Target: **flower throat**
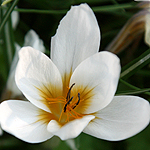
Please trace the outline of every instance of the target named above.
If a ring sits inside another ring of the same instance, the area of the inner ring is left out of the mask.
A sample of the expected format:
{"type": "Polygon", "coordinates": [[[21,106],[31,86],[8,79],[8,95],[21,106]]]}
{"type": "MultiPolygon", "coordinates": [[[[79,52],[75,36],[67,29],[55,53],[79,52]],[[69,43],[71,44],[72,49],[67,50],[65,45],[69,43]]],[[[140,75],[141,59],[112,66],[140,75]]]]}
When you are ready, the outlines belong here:
{"type": "Polygon", "coordinates": [[[45,98],[47,99],[49,104],[55,106],[52,104],[56,104],[56,106],[61,106],[56,108],[60,109],[60,113],[58,114],[54,114],[58,117],[58,121],[61,123],[64,123],[74,119],[80,118],[84,115],[82,115],[74,110],[79,104],[81,100],[79,91],[76,95],[73,95],[72,97],[71,92],[72,90],[75,85],[75,83],[73,83],[69,89],[66,95],[66,98],[62,96],[61,97],[53,98],[45,98]]]}
{"type": "Polygon", "coordinates": [[[65,113],[67,117],[66,120],[66,122],[68,122],[70,117],[71,117],[75,118],[73,119],[80,118],[82,115],[78,113],[74,110],[77,106],[78,104],[79,106],[80,100],[80,93],[78,92],[77,100],[74,101],[74,96],[71,97],[71,92],[72,88],[76,85],[75,84],[74,82],[69,89],[66,97],[64,106],[61,113],[59,120],[60,122],[63,113],[65,113]]]}

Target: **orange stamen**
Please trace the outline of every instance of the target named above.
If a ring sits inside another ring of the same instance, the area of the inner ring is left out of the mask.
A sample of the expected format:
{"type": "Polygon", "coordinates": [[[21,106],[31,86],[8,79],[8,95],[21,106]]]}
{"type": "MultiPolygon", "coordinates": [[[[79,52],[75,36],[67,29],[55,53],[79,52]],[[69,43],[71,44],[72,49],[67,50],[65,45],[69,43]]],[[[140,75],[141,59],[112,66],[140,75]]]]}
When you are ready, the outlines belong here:
{"type": "Polygon", "coordinates": [[[46,100],[47,100],[49,104],[57,104],[62,103],[63,105],[64,106],[60,105],[60,110],[62,106],[62,110],[59,111],[61,111],[58,119],[59,122],[63,122],[63,120],[64,116],[62,119],[63,113],[66,115],[66,119],[65,122],[69,122],[70,118],[71,117],[75,119],[80,118],[84,115],[80,114],[73,109],[76,108],[79,103],[85,99],[80,99],[80,94],[78,91],[77,95],[73,96],[72,96],[71,92],[73,87],[74,87],[75,83],[73,83],[69,89],[68,87],[68,93],[66,94],[66,98],[65,98],[62,96],[61,96],[54,98],[46,98],[46,100]]]}

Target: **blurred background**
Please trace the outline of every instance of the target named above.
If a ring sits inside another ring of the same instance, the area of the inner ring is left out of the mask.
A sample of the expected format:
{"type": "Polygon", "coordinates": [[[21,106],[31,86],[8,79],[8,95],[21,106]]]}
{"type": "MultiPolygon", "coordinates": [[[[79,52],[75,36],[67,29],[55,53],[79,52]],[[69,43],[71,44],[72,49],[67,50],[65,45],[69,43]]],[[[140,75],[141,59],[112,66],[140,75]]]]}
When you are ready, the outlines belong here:
{"type": "MultiPolygon", "coordinates": [[[[78,5],[82,3],[87,3],[93,10],[96,16],[101,32],[101,43],[99,51],[107,50],[117,54],[121,61],[122,71],[119,84],[116,95],[137,95],[150,101],[150,51],[149,46],[150,32],[148,26],[150,27],[149,14],[149,2],[136,2],[132,0],[35,0],[15,0],[3,6],[0,6],[0,87],[1,101],[15,97],[8,96],[7,82],[12,62],[16,49],[16,44],[22,47],[24,43],[25,36],[31,28],[38,34],[39,38],[44,42],[45,52],[49,57],[50,51],[50,44],[51,38],[56,32],[59,22],[72,5],[78,5]],[[11,8],[16,13],[12,17],[11,8]],[[16,24],[13,26],[13,21],[16,24]]],[[[65,141],[61,141],[57,136],[45,142],[40,144],[29,144],[24,142],[5,132],[0,137],[0,150],[26,149],[29,150],[69,150],[74,149],[85,150],[150,150],[150,125],[144,131],[126,140],[117,142],[111,142],[103,140],[87,135],[83,133],[73,140],[65,141]]],[[[2,4],[3,0],[0,0],[0,4],[2,4]]]]}

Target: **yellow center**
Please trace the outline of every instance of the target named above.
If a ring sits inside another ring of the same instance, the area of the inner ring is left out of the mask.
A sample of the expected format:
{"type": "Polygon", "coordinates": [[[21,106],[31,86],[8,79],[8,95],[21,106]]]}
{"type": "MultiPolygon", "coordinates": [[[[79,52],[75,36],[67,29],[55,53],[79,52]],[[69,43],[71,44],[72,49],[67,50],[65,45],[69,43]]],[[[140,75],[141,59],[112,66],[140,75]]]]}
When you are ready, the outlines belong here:
{"type": "MultiPolygon", "coordinates": [[[[66,97],[60,96],[62,97],[52,98],[46,98],[49,104],[52,106],[56,107],[56,105],[59,105],[60,111],[60,113],[56,116],[59,118],[58,121],[63,124],[64,123],[69,121],[75,119],[79,118],[83,116],[83,114],[81,114],[75,111],[76,107],[80,104],[79,103],[83,101],[83,99],[81,99],[80,94],[78,91],[77,95],[72,96],[71,92],[73,87],[75,84],[74,82],[69,89],[66,95],[66,97]]],[[[53,111],[53,109],[50,110],[53,111]]]]}
{"type": "Polygon", "coordinates": [[[55,120],[61,125],[63,125],[72,120],[80,118],[88,114],[83,113],[86,111],[91,104],[91,100],[94,94],[93,91],[94,90],[87,87],[78,86],[74,83],[69,87],[64,88],[63,92],[57,87],[51,85],[47,87],[45,86],[44,85],[41,89],[37,88],[39,91],[42,98],[42,102],[47,105],[48,108],[50,109],[51,113],[46,112],[41,110],[39,117],[39,120],[43,120],[43,121],[48,123],[51,120],[55,120]]]}

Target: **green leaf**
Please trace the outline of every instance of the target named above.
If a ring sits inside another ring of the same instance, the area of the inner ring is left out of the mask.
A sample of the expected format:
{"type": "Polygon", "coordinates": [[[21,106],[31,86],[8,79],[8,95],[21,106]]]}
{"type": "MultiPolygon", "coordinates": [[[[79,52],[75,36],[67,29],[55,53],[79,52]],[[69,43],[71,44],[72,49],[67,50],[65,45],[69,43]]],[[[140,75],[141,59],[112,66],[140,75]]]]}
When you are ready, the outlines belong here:
{"type": "MultiPolygon", "coordinates": [[[[131,88],[132,89],[133,89],[137,91],[141,91],[143,90],[135,86],[130,84],[130,83],[127,82],[122,79],[118,80],[125,85],[131,88]]],[[[150,92],[146,92],[145,90],[144,94],[150,95],[150,92]]]]}
{"type": "Polygon", "coordinates": [[[11,17],[9,17],[7,22],[4,27],[4,32],[3,30],[4,34],[3,38],[4,38],[5,47],[4,52],[6,56],[7,54],[7,62],[9,67],[10,67],[13,57],[13,56],[15,52],[15,49],[14,42],[15,44],[14,39],[13,32],[11,20],[11,17]]]}
{"type": "Polygon", "coordinates": [[[66,10],[48,10],[34,9],[24,9],[20,8],[16,8],[13,10],[23,13],[32,13],[45,14],[64,14],[68,11],[66,10]]]}
{"type": "Polygon", "coordinates": [[[150,63],[150,49],[149,49],[140,56],[136,59],[135,59],[130,63],[126,65],[126,66],[122,68],[122,72],[120,76],[120,78],[126,79],[133,75],[133,74],[145,66],[150,63]]]}
{"type": "MultiPolygon", "coordinates": [[[[135,3],[129,3],[127,4],[123,4],[117,5],[119,4],[114,5],[110,5],[97,7],[92,7],[93,11],[96,12],[110,12],[124,9],[136,7],[133,5],[135,3]]],[[[64,14],[68,11],[67,9],[59,10],[49,10],[33,9],[29,9],[15,8],[14,10],[19,12],[26,13],[32,13],[47,14],[64,14]]]]}
{"type": "Polygon", "coordinates": [[[7,77],[9,72],[10,67],[13,57],[15,49],[14,44],[13,31],[11,21],[11,15],[10,17],[11,12],[10,9],[14,10],[12,8],[13,2],[12,5],[8,8],[10,8],[9,10],[1,9],[1,17],[2,19],[0,21],[1,21],[0,28],[1,29],[0,34],[0,38],[1,42],[0,44],[1,58],[2,56],[1,60],[3,60],[3,62],[1,68],[4,68],[1,70],[1,74],[4,80],[6,80],[7,77]],[[5,14],[4,16],[3,18],[3,14],[5,14]]]}
{"type": "Polygon", "coordinates": [[[137,75],[144,77],[150,77],[150,70],[148,70],[142,69],[143,70],[139,70],[137,73],[137,75]]]}
{"type": "Polygon", "coordinates": [[[18,2],[20,0],[14,0],[12,4],[11,6],[10,4],[10,6],[7,10],[3,18],[2,17],[2,21],[0,25],[0,33],[1,31],[2,30],[10,15],[14,8],[18,2]]]}
{"type": "Polygon", "coordinates": [[[94,12],[103,12],[114,11],[118,10],[127,9],[135,7],[135,3],[131,3],[133,2],[125,4],[121,4],[117,5],[119,4],[111,5],[104,6],[94,7],[92,8],[94,12]]]}
{"type": "Polygon", "coordinates": [[[120,91],[116,93],[117,97],[119,95],[133,95],[133,94],[137,95],[142,93],[149,92],[150,90],[150,88],[148,88],[146,89],[133,90],[125,91],[120,92],[120,91]]]}

